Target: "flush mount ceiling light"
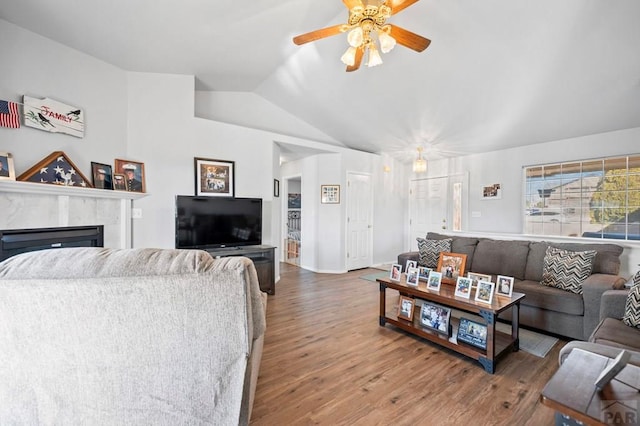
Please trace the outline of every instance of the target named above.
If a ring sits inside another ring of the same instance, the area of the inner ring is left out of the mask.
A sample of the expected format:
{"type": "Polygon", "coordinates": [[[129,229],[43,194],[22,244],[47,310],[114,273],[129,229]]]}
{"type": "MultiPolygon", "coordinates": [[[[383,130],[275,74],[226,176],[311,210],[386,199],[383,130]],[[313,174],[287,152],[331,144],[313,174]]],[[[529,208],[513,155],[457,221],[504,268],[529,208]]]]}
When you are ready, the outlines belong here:
{"type": "Polygon", "coordinates": [[[430,40],[395,25],[385,23],[388,18],[418,1],[417,0],[342,0],[349,10],[348,23],[317,30],[293,38],[295,44],[299,45],[348,31],[347,41],[349,46],[346,52],[341,57],[342,62],[347,65],[346,72],[358,70],[366,52],[367,56],[366,65],[370,67],[382,64],[382,59],[379,51],[386,53],[392,50],[397,43],[416,51],[421,52],[429,46],[430,40]],[[378,49],[375,39],[376,37],[380,45],[378,49]]]}
{"type": "Polygon", "coordinates": [[[417,147],[418,155],[416,159],[413,164],[413,171],[416,173],[423,173],[427,171],[427,164],[426,160],[422,157],[422,153],[423,149],[422,147],[417,147]]]}

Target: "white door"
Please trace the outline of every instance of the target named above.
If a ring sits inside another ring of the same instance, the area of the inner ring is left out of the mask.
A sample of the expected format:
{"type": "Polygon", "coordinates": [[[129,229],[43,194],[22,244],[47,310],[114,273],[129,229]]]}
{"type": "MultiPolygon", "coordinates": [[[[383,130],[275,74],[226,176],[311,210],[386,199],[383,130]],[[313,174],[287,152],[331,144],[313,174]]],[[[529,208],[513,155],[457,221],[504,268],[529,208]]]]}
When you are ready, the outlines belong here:
{"type": "Polygon", "coordinates": [[[410,181],[409,209],[410,213],[409,245],[411,250],[417,250],[417,237],[425,238],[428,232],[444,232],[448,227],[449,216],[448,209],[448,177],[441,177],[437,178],[431,178],[410,181]]]}
{"type": "Polygon", "coordinates": [[[371,266],[373,262],[372,257],[372,236],[373,232],[371,176],[366,174],[353,173],[349,172],[347,175],[347,195],[346,199],[347,205],[347,269],[351,270],[363,268],[371,266]]]}

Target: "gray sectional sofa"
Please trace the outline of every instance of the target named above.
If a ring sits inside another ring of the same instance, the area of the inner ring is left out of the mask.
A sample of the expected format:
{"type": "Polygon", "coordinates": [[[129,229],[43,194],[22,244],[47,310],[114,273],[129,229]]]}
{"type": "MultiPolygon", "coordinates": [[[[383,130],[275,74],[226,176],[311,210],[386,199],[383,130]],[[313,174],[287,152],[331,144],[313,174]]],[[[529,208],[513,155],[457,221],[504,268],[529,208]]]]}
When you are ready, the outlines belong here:
{"type": "MultiPolygon", "coordinates": [[[[446,235],[430,232],[425,239],[452,239],[451,252],[467,255],[465,271],[492,275],[494,283],[496,275],[507,275],[515,278],[514,291],[523,293],[527,296],[521,301],[520,325],[575,339],[586,340],[596,327],[600,319],[600,300],[603,293],[608,290],[622,288],[625,282],[624,278],[618,275],[623,247],[615,244],[601,243],[554,243],[542,241],[512,240],[503,240],[446,235]],[[597,250],[591,274],[582,284],[583,294],[578,294],[541,284],[546,248],[550,246],[572,251],[597,250]]],[[[404,266],[409,259],[418,261],[419,252],[415,251],[399,254],[398,263],[404,266]]],[[[500,319],[511,320],[509,312],[500,319]]]]}

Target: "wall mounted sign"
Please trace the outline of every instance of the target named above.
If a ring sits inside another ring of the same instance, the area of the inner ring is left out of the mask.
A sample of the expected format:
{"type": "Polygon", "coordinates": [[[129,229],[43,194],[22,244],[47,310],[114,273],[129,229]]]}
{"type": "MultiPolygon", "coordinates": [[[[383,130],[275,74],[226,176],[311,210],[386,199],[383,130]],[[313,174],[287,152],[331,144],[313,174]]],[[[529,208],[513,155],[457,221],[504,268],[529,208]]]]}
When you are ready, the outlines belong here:
{"type": "Polygon", "coordinates": [[[84,115],[83,110],[48,98],[39,99],[26,96],[23,97],[25,126],[31,127],[50,132],[68,134],[73,136],[82,138],[84,135],[84,115]]]}

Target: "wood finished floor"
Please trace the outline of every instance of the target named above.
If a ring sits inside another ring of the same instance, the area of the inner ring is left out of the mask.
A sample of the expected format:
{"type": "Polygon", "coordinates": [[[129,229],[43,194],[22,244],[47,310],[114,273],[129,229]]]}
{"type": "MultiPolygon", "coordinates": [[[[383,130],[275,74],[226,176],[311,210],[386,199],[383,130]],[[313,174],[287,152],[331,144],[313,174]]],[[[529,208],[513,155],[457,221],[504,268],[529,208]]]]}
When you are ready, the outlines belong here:
{"type": "Polygon", "coordinates": [[[522,351],[509,354],[498,363],[494,375],[487,374],[478,362],[400,331],[392,326],[380,327],[378,323],[379,288],[377,283],[358,278],[378,270],[361,270],[339,275],[314,273],[283,263],[275,296],[269,296],[265,342],[252,416],[251,425],[496,425],[554,425],[553,411],[539,402],[539,393],[557,368],[558,351],[567,341],[559,341],[544,360],[522,351]]]}

